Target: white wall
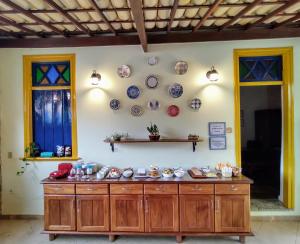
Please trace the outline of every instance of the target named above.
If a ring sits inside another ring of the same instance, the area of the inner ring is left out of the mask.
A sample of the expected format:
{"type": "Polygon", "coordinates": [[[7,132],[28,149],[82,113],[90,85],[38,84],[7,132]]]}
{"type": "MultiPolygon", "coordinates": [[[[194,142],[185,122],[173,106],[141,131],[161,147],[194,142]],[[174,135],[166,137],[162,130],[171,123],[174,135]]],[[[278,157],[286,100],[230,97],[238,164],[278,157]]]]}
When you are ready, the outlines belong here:
{"type": "MultiPolygon", "coordinates": [[[[235,162],[234,143],[234,134],[228,134],[228,149],[224,151],[208,151],[207,122],[212,121],[226,121],[228,127],[234,127],[233,62],[233,49],[240,48],[294,46],[295,68],[300,66],[300,39],[289,39],[223,42],[150,45],[150,53],[143,53],[139,46],[125,46],[51,49],[0,49],[1,67],[0,65],[1,135],[2,179],[3,189],[2,204],[3,214],[43,214],[42,186],[38,182],[55,169],[57,164],[53,162],[39,162],[31,164],[23,176],[16,176],[16,172],[22,163],[17,159],[23,155],[23,118],[22,55],[56,53],[76,53],[78,140],[79,156],[88,161],[94,161],[119,167],[131,166],[135,167],[156,164],[162,166],[181,166],[185,168],[195,166],[213,165],[219,161],[226,161],[235,162]],[[111,152],[109,146],[102,142],[104,138],[114,132],[127,132],[134,137],[147,137],[146,127],[151,121],[158,124],[162,135],[184,137],[189,133],[198,133],[206,140],[197,147],[197,151],[193,153],[189,144],[118,145],[115,153],[111,152]],[[214,64],[221,76],[221,81],[216,85],[209,85],[205,78],[205,72],[214,64]],[[180,82],[184,87],[184,93],[182,97],[177,99],[170,98],[167,92],[167,87],[174,82],[180,82]],[[92,88],[88,83],[88,79],[93,69],[97,69],[102,74],[103,84],[101,89],[92,88]],[[159,75],[160,81],[160,87],[154,90],[148,90],[144,84],[145,77],[151,73],[159,75]],[[143,91],[141,97],[135,101],[126,98],[126,89],[131,84],[137,84],[143,91]],[[188,74],[181,76],[174,74],[173,67],[176,60],[186,60],[189,64],[188,74]],[[133,70],[132,76],[128,79],[122,79],[117,76],[116,69],[120,64],[130,64],[133,70]],[[140,104],[146,108],[143,117],[137,118],[130,116],[129,107],[134,104],[140,104]],[[187,101],[195,97],[201,98],[203,104],[199,112],[190,111],[187,106],[187,101]],[[181,114],[176,118],[171,118],[166,115],[166,107],[170,104],[178,104],[181,109],[181,114]],[[160,111],[152,112],[146,109],[147,101],[152,98],[158,98],[162,105],[160,111]],[[122,101],[122,109],[117,112],[110,111],[109,100],[115,97],[122,101]],[[147,57],[153,55],[159,57],[159,63],[155,66],[147,66],[147,57]],[[13,152],[13,159],[7,159],[8,152],[13,152]]],[[[300,140],[298,128],[300,112],[295,108],[295,134],[296,172],[299,172],[299,164],[300,154],[299,149],[300,140]]],[[[295,71],[295,107],[299,107],[300,97],[300,74],[295,71]]],[[[300,194],[296,193],[296,211],[285,212],[282,214],[300,215],[300,194]]],[[[295,189],[299,189],[299,173],[296,178],[296,185],[295,189]]],[[[274,214],[265,212],[261,214],[274,214]]]]}

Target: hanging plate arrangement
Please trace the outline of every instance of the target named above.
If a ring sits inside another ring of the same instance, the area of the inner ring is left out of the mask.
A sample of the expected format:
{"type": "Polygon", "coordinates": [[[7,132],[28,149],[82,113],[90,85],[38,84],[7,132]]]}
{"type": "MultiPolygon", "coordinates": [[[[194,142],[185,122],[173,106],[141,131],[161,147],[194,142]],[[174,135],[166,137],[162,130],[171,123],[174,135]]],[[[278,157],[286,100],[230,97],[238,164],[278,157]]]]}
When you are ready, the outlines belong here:
{"type": "Polygon", "coordinates": [[[154,99],[150,100],[148,103],[148,107],[151,111],[155,111],[159,109],[160,108],[160,104],[158,100],[154,99]]]}
{"type": "Polygon", "coordinates": [[[137,105],[133,105],[131,108],[131,112],[132,116],[139,117],[144,113],[144,110],[141,106],[137,105]]]}
{"type": "Polygon", "coordinates": [[[172,98],[177,98],[181,96],[183,93],[183,89],[182,85],[179,84],[179,83],[175,83],[169,87],[169,92],[170,96],[174,97],[172,98]]]}
{"type": "Polygon", "coordinates": [[[129,66],[127,65],[120,65],[122,66],[118,67],[117,71],[118,75],[122,78],[126,78],[130,77],[131,73],[131,70],[129,66]]]}
{"type": "Polygon", "coordinates": [[[172,117],[176,117],[179,113],[180,111],[179,107],[175,105],[170,105],[167,110],[168,115],[172,117]]]}
{"type": "Polygon", "coordinates": [[[132,99],[135,99],[139,97],[140,93],[140,91],[138,87],[134,85],[133,85],[129,87],[128,86],[127,92],[127,96],[132,99]]]}
{"type": "Polygon", "coordinates": [[[198,111],[200,108],[202,103],[200,99],[199,98],[195,98],[193,99],[192,99],[189,105],[191,109],[196,110],[194,111],[198,111]]]}
{"type": "Polygon", "coordinates": [[[152,56],[148,58],[148,64],[151,65],[156,65],[158,62],[158,58],[154,56],[152,56]]]}
{"type": "Polygon", "coordinates": [[[158,85],[158,80],[157,76],[153,75],[149,75],[146,79],[145,82],[146,86],[151,89],[153,89],[157,87],[158,85]]]}
{"type": "Polygon", "coordinates": [[[110,102],[110,108],[113,110],[119,110],[120,106],[120,101],[116,99],[112,99],[110,102]]]}
{"type": "Polygon", "coordinates": [[[175,70],[176,74],[181,75],[185,74],[186,73],[188,69],[188,65],[187,62],[183,61],[180,61],[176,62],[175,66],[175,70]]]}

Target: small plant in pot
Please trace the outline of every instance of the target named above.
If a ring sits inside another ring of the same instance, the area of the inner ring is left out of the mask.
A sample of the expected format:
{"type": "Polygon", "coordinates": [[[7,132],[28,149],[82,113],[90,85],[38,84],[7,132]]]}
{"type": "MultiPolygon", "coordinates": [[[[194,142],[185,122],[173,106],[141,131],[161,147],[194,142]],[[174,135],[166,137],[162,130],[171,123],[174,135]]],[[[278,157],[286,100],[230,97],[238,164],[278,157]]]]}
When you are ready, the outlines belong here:
{"type": "Polygon", "coordinates": [[[160,139],[159,130],[156,124],[153,124],[151,123],[150,127],[147,127],[148,132],[150,133],[149,138],[152,141],[158,141],[160,139]]]}

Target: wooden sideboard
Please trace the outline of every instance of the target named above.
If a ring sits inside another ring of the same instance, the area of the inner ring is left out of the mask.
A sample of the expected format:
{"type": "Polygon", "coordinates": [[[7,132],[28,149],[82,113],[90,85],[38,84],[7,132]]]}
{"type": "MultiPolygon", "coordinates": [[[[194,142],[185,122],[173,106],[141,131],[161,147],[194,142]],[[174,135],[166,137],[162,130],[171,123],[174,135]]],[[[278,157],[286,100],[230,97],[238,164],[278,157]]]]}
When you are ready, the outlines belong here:
{"type": "Polygon", "coordinates": [[[244,176],[232,178],[204,179],[193,179],[188,175],[182,178],[162,179],[149,179],[139,180],[135,179],[99,180],[92,178],[88,180],[56,180],[46,179],[42,181],[44,188],[44,233],[49,234],[49,239],[54,240],[58,234],[102,235],[108,235],[111,242],[119,235],[157,235],[176,236],[177,242],[181,242],[183,236],[238,236],[240,241],[244,244],[246,236],[253,235],[250,228],[250,185],[252,181],[244,176]]]}

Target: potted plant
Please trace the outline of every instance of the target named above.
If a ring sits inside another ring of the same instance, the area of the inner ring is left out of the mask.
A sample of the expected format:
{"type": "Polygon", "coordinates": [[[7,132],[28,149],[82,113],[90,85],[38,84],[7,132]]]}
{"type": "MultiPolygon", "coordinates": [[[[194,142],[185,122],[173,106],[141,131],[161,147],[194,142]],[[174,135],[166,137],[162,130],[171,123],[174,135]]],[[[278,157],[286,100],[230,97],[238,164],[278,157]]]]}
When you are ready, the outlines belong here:
{"type": "Polygon", "coordinates": [[[160,139],[159,130],[156,124],[153,124],[151,123],[150,127],[147,127],[148,132],[150,133],[149,137],[150,141],[158,141],[160,139]]]}

